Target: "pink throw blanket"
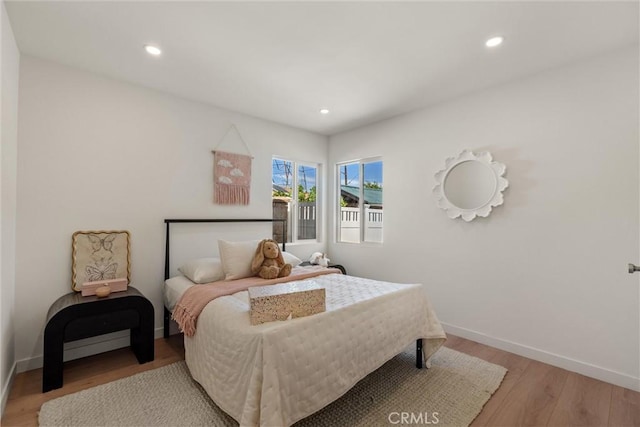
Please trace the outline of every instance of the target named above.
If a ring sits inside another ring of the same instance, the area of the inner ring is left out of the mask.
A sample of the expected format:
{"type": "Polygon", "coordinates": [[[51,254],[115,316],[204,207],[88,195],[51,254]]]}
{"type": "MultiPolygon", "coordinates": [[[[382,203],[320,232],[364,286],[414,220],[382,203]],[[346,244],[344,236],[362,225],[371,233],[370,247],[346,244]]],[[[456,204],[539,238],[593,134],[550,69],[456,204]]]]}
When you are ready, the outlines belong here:
{"type": "Polygon", "coordinates": [[[178,324],[180,329],[187,336],[194,336],[196,329],[197,319],[204,308],[209,302],[219,297],[231,295],[246,290],[250,287],[257,286],[262,286],[299,280],[327,274],[341,273],[339,269],[320,267],[319,266],[293,269],[291,275],[285,277],[267,280],[259,277],[251,277],[229,281],[219,281],[206,284],[192,286],[184,293],[174,309],[172,317],[178,324]]]}

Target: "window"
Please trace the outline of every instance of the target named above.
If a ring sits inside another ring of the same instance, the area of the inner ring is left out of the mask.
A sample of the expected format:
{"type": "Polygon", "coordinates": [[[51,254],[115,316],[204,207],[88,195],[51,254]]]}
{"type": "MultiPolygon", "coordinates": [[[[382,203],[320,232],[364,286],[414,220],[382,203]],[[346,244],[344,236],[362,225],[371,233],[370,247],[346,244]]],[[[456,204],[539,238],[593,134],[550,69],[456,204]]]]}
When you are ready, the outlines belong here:
{"type": "Polygon", "coordinates": [[[279,243],[290,242],[316,240],[318,231],[319,215],[319,209],[317,208],[319,172],[319,164],[298,163],[293,161],[277,158],[272,159],[272,195],[273,219],[286,219],[286,235],[285,237],[280,223],[274,223],[273,233],[279,243]]]}
{"type": "Polygon", "coordinates": [[[337,164],[338,196],[338,242],[358,243],[363,242],[383,242],[383,162],[379,159],[368,159],[352,162],[337,164]]]}

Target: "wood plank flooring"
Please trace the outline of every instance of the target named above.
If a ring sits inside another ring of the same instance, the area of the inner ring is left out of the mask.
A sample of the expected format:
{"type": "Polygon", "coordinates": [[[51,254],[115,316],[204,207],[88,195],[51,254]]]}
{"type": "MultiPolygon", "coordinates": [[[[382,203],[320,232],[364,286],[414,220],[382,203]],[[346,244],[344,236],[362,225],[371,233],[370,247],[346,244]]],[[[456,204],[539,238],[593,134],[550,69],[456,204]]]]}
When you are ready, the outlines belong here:
{"type": "Polygon", "coordinates": [[[117,350],[68,362],[64,366],[64,384],[62,388],[42,394],[42,369],[33,370],[16,375],[1,422],[1,426],[38,426],[37,414],[43,403],[49,400],[132,375],[148,370],[161,367],[184,359],[184,351],[182,335],[174,335],[169,340],[159,339],[155,340],[155,361],[140,365],[132,351],[127,348],[117,350]]]}
{"type": "MultiPolygon", "coordinates": [[[[640,393],[625,389],[461,338],[449,335],[446,346],[505,367],[509,370],[501,386],[484,407],[482,413],[473,421],[472,426],[640,426],[640,393]]],[[[155,342],[156,357],[153,362],[139,365],[130,349],[122,349],[65,363],[64,378],[64,388],[41,394],[41,369],[18,374],[15,378],[1,422],[1,426],[37,426],[37,413],[41,405],[48,400],[141,372],[170,364],[184,359],[184,349],[181,335],[174,335],[169,340],[159,339],[155,342]]]]}

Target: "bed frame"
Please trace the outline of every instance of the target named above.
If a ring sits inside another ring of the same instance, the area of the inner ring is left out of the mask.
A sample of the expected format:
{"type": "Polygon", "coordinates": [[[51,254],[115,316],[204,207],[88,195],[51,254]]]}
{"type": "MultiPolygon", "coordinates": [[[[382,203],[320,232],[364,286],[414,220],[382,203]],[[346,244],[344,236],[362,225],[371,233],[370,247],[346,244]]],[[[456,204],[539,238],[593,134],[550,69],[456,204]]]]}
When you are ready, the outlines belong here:
{"type": "MultiPolygon", "coordinates": [[[[284,219],[165,219],[164,222],[166,226],[165,254],[164,273],[165,280],[170,279],[170,224],[175,223],[263,223],[267,222],[274,223],[281,223],[284,237],[287,233],[287,221],[284,219]]],[[[416,339],[416,366],[419,370],[423,368],[423,339],[416,339]]],[[[170,334],[171,313],[164,305],[164,338],[169,338],[170,334]]],[[[286,247],[284,241],[282,247],[283,252],[286,247]]]]}

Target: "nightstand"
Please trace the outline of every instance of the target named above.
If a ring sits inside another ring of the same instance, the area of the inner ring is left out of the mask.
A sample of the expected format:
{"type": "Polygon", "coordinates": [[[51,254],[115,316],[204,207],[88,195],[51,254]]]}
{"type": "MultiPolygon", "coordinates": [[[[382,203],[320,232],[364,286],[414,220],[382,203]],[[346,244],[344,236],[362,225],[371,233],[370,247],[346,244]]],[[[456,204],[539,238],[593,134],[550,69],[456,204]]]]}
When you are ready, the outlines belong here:
{"type": "Polygon", "coordinates": [[[134,287],[129,287],[126,291],[113,293],[103,299],[93,296],[83,297],[80,292],[72,292],[61,297],[53,303],[49,310],[44,335],[43,370],[43,393],[63,386],[63,343],[122,330],[130,329],[130,345],[140,364],[154,360],[154,308],[150,301],[134,287]]]}
{"type": "MultiPolygon", "coordinates": [[[[329,264],[328,267],[331,268],[335,268],[339,269],[342,273],[342,274],[346,275],[347,273],[345,267],[341,266],[343,265],[333,264],[329,264]]],[[[298,265],[301,266],[311,266],[315,264],[311,264],[309,261],[305,261],[298,265]]]]}

